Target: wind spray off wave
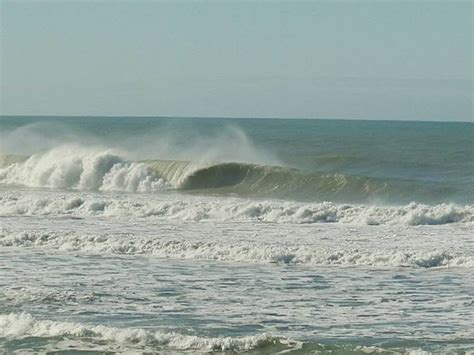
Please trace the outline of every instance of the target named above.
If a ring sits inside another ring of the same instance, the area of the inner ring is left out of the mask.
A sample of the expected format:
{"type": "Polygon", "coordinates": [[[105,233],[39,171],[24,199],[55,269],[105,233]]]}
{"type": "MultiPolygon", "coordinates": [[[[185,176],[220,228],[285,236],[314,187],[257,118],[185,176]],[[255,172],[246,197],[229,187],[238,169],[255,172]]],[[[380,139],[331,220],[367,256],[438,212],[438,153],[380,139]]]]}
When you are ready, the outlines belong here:
{"type": "Polygon", "coordinates": [[[101,191],[152,192],[174,189],[204,194],[235,195],[257,198],[269,197],[289,200],[312,201],[357,202],[375,202],[379,201],[407,203],[413,201],[447,203],[456,190],[437,183],[429,183],[403,179],[387,179],[336,173],[311,172],[280,166],[272,166],[238,162],[187,161],[175,160],[130,160],[125,158],[126,154],[110,149],[74,147],[63,146],[41,154],[36,154],[29,157],[5,155],[0,160],[0,183],[19,186],[101,191]]]}
{"type": "Polygon", "coordinates": [[[69,189],[111,191],[112,190],[136,192],[154,191],[166,188],[166,182],[145,164],[138,162],[129,162],[111,150],[96,150],[79,147],[60,147],[44,154],[34,155],[30,157],[20,156],[6,156],[2,159],[4,163],[0,170],[0,183],[33,187],[65,188],[69,189]]]}
{"type": "Polygon", "coordinates": [[[136,353],[177,352],[300,353],[329,352],[355,354],[379,352],[396,353],[466,353],[473,348],[474,245],[471,240],[474,217],[472,125],[464,124],[347,121],[121,118],[66,118],[0,117],[0,353],[55,351],[126,352],[136,353]]]}

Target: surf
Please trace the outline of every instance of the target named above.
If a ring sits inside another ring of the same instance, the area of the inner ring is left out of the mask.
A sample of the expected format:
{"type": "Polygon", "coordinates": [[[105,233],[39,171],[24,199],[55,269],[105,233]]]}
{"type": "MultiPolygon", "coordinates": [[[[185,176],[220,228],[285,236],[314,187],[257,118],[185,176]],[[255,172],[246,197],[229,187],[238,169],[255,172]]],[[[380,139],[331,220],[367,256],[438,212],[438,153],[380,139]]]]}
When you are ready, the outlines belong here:
{"type": "Polygon", "coordinates": [[[5,185],[97,191],[152,192],[175,190],[190,193],[221,195],[234,195],[253,198],[271,198],[300,201],[329,201],[347,203],[363,202],[408,203],[412,201],[441,203],[447,202],[456,191],[451,187],[435,183],[427,183],[404,179],[386,179],[346,174],[306,171],[289,167],[238,162],[167,160],[131,160],[119,151],[79,147],[60,147],[41,154],[35,154],[30,156],[14,155],[0,155],[0,183],[5,185]]]}

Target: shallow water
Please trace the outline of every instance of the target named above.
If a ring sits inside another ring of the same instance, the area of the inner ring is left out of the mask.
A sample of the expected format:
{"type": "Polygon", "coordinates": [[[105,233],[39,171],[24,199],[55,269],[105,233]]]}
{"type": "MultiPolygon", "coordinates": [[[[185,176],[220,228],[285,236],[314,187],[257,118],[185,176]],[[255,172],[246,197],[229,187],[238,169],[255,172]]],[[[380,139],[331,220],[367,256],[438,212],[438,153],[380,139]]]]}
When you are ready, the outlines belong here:
{"type": "MultiPolygon", "coordinates": [[[[7,351],[32,347],[36,350],[62,348],[66,341],[68,349],[113,350],[135,349],[150,351],[167,348],[188,350],[193,347],[204,349],[243,350],[246,346],[258,349],[255,338],[265,333],[284,338],[278,347],[298,350],[301,346],[308,350],[321,344],[354,350],[359,346],[371,346],[384,349],[401,350],[421,348],[432,351],[463,350],[472,349],[473,279],[471,270],[427,269],[396,269],[361,267],[322,267],[311,268],[294,265],[261,265],[207,261],[162,259],[146,256],[88,254],[14,248],[2,253],[2,300],[1,313],[8,314],[0,317],[0,329],[4,336],[1,343],[7,351]],[[199,337],[191,341],[186,335],[199,337]]],[[[262,350],[271,345],[269,336],[262,350]]]]}

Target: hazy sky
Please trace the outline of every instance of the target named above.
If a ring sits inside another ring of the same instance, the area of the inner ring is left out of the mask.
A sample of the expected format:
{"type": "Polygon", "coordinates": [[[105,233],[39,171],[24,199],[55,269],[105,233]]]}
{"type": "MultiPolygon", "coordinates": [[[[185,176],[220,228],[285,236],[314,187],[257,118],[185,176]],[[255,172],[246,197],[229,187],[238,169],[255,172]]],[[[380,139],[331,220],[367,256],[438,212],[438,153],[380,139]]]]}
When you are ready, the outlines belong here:
{"type": "Polygon", "coordinates": [[[184,1],[1,1],[1,113],[32,115],[121,115],[342,118],[444,120],[472,120],[473,29],[471,1],[387,1],[184,1]]]}

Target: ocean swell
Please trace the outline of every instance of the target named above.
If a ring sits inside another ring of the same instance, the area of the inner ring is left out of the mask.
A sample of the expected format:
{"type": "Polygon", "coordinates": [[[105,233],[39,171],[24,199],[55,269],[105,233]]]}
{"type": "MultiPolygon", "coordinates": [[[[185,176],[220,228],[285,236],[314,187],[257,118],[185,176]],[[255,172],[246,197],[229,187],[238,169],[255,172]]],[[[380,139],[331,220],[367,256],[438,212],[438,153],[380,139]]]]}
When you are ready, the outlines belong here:
{"type": "Polygon", "coordinates": [[[0,184],[67,189],[98,191],[155,192],[171,189],[202,194],[223,195],[234,195],[253,198],[273,198],[302,201],[330,201],[342,203],[381,203],[390,202],[399,204],[414,201],[432,204],[449,202],[460,192],[452,187],[433,182],[429,183],[414,180],[392,179],[384,179],[336,173],[310,172],[281,166],[272,166],[235,162],[189,161],[169,160],[134,160],[126,159],[124,154],[106,149],[88,149],[77,147],[59,147],[48,152],[27,157],[17,156],[2,156],[0,160],[0,184]]]}
{"type": "Polygon", "coordinates": [[[384,202],[407,203],[414,200],[419,202],[436,203],[449,201],[457,192],[454,188],[433,182],[429,183],[414,180],[394,179],[384,179],[336,173],[310,172],[282,166],[272,166],[235,162],[206,162],[151,160],[143,162],[172,185],[176,189],[196,192],[229,195],[238,195],[244,197],[271,198],[304,201],[363,202],[384,202]]]}

